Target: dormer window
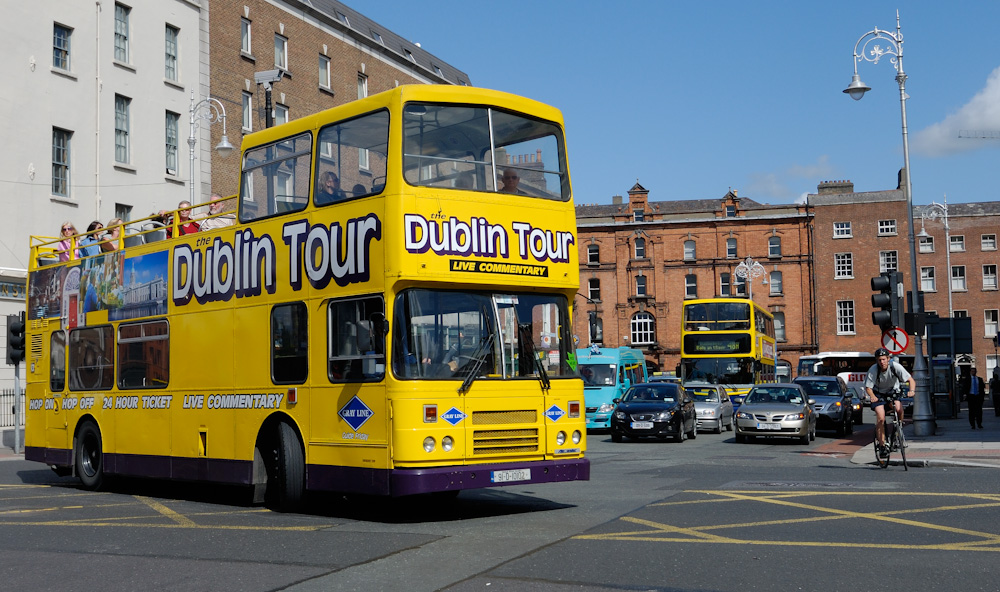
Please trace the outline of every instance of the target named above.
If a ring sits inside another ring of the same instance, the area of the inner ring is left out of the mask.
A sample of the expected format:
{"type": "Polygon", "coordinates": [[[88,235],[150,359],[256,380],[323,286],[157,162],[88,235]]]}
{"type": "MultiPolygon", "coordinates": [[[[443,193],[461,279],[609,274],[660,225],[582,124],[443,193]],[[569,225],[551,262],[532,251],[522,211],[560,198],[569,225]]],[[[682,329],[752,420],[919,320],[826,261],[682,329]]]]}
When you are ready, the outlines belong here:
{"type": "Polygon", "coordinates": [[[633,212],[635,222],[640,222],[644,221],[644,212],[640,210],[637,210],[633,212]]]}
{"type": "Polygon", "coordinates": [[[725,216],[728,217],[736,217],[736,206],[734,205],[728,205],[726,206],[725,207],[725,216]]]}

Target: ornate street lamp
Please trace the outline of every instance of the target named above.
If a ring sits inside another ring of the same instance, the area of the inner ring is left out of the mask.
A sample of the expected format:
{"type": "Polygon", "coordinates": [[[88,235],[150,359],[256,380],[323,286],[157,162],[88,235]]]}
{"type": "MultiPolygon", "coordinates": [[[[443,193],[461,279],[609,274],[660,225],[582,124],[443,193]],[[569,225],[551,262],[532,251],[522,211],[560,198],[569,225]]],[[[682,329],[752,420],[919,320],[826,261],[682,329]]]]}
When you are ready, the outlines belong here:
{"type": "MultiPolygon", "coordinates": [[[[748,296],[751,301],[753,300],[752,291],[753,280],[759,277],[766,275],[766,270],[763,265],[748,256],[745,260],[737,265],[735,269],[736,276],[745,280],[748,286],[748,296]]],[[[766,285],[766,278],[763,283],[766,285]]]]}
{"type": "Polygon", "coordinates": [[[229,142],[226,132],[226,113],[223,104],[217,99],[209,97],[195,103],[195,94],[193,90],[191,94],[190,119],[190,131],[188,142],[190,151],[189,172],[189,186],[190,196],[189,200],[192,205],[197,204],[196,200],[194,164],[195,160],[196,133],[201,121],[205,121],[208,126],[221,120],[223,126],[223,134],[220,142],[215,148],[218,154],[224,158],[228,156],[234,149],[233,145],[229,142]]]}

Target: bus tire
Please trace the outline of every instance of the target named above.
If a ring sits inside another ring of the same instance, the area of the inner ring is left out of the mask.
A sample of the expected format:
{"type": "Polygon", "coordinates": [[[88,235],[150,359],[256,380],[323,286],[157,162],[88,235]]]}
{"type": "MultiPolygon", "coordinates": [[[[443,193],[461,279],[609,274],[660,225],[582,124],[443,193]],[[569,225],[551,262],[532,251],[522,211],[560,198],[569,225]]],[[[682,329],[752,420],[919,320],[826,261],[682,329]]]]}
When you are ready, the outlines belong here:
{"type": "Polygon", "coordinates": [[[104,478],[102,439],[100,431],[94,422],[89,420],[82,423],[77,435],[75,460],[76,472],[86,490],[99,490],[103,484],[104,478]]]}
{"type": "Polygon", "coordinates": [[[304,481],[305,465],[303,449],[295,431],[288,423],[282,422],[277,425],[277,437],[275,449],[275,457],[274,470],[268,479],[275,485],[275,509],[281,512],[293,511],[299,508],[303,500],[304,494],[304,481]]]}

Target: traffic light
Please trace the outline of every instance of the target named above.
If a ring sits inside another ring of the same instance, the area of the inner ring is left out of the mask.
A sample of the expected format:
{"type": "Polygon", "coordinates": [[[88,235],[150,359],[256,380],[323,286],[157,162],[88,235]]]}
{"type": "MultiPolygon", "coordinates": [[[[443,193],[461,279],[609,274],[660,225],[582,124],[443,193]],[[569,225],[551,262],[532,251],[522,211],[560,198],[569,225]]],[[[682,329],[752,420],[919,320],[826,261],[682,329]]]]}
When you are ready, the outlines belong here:
{"type": "Polygon", "coordinates": [[[22,311],[19,315],[7,315],[7,333],[8,337],[7,348],[7,363],[14,366],[24,360],[25,354],[25,337],[24,333],[25,327],[24,314],[22,311]]]}
{"type": "Polygon", "coordinates": [[[902,295],[903,291],[902,284],[902,273],[893,271],[894,272],[884,272],[878,276],[871,278],[871,288],[878,293],[872,295],[871,300],[873,306],[876,310],[872,314],[872,322],[884,331],[888,330],[894,327],[900,327],[903,313],[902,295]]]}

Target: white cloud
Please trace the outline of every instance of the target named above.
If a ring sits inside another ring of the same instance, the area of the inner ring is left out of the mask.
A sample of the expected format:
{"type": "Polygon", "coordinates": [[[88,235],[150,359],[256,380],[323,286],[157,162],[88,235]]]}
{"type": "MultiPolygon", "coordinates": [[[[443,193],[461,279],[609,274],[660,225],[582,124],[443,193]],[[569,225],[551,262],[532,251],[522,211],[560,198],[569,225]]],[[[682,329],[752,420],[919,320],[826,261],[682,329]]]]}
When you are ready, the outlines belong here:
{"type": "Polygon", "coordinates": [[[834,168],[829,164],[829,155],[821,155],[814,164],[806,165],[794,165],[788,169],[787,174],[790,176],[809,179],[814,179],[818,178],[825,179],[829,178],[832,174],[834,168]]]}
{"type": "Polygon", "coordinates": [[[913,143],[914,152],[924,156],[933,157],[946,156],[982,148],[983,143],[974,139],[959,137],[960,134],[984,132],[994,133],[1000,129],[1000,68],[996,68],[988,77],[985,87],[955,113],[948,115],[945,119],[914,134],[913,143]]]}
{"type": "Polygon", "coordinates": [[[814,163],[808,164],[795,164],[780,172],[758,173],[749,174],[749,183],[747,187],[743,188],[744,194],[752,199],[763,201],[769,198],[782,201],[787,201],[800,195],[797,188],[801,186],[799,179],[809,179],[815,182],[831,178],[834,172],[834,167],[830,164],[828,155],[820,155],[814,163]]]}

